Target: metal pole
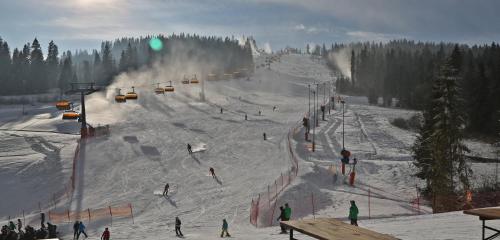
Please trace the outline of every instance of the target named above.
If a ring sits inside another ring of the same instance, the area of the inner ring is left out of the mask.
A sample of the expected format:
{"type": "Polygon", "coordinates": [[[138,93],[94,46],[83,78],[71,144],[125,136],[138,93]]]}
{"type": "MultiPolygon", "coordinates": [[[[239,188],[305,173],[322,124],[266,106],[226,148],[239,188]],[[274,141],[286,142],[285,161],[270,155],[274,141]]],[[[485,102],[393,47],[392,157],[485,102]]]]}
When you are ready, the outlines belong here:
{"type": "Polygon", "coordinates": [[[311,113],[310,109],[311,111],[310,103],[311,97],[310,99],[311,92],[310,88],[310,84],[308,84],[308,91],[309,99],[308,108],[309,106],[308,115],[308,122],[307,131],[309,134],[310,128],[311,117],[311,113]]]}
{"type": "MultiPolygon", "coordinates": [[[[316,104],[318,104],[319,100],[319,83],[316,83],[317,88],[316,89],[316,104]]],[[[315,119],[316,123],[315,127],[319,126],[319,119],[317,117],[317,112],[319,109],[319,105],[317,109],[316,107],[315,114],[315,119]]]]}
{"type": "MultiPolygon", "coordinates": [[[[315,136],[316,120],[316,105],[314,104],[315,119],[314,122],[315,124],[313,128],[312,146],[312,151],[315,152],[315,136]]],[[[316,96],[316,92],[314,91],[313,91],[313,96],[314,100],[316,96]]]]}
{"type": "Polygon", "coordinates": [[[328,96],[329,103],[328,110],[329,110],[328,113],[330,116],[331,112],[331,103],[332,105],[331,101],[332,103],[331,98],[331,94],[332,86],[330,82],[329,88],[329,92],[328,90],[329,94],[329,98],[328,96]]]}
{"type": "Polygon", "coordinates": [[[87,134],[86,118],[85,107],[85,97],[84,91],[81,91],[81,112],[82,110],[81,117],[82,121],[81,130],[81,138],[86,138],[87,134]]]}
{"type": "Polygon", "coordinates": [[[345,107],[345,101],[342,100],[341,102],[342,104],[342,149],[345,149],[344,140],[345,130],[344,123],[345,107]]]}

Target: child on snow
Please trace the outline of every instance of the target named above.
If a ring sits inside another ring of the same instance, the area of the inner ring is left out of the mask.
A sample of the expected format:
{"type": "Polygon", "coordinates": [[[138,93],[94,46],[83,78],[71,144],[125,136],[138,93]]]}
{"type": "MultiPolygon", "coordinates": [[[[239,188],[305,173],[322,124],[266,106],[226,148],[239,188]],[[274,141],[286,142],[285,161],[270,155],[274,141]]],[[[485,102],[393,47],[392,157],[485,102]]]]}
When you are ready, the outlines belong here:
{"type": "Polygon", "coordinates": [[[355,203],[355,201],[351,200],[351,206],[349,212],[349,217],[348,217],[351,221],[351,225],[358,226],[357,221],[359,211],[355,203]]]}
{"type": "Polygon", "coordinates": [[[108,229],[109,228],[105,228],[105,231],[102,233],[101,240],[109,240],[110,238],[110,233],[108,229]]]}

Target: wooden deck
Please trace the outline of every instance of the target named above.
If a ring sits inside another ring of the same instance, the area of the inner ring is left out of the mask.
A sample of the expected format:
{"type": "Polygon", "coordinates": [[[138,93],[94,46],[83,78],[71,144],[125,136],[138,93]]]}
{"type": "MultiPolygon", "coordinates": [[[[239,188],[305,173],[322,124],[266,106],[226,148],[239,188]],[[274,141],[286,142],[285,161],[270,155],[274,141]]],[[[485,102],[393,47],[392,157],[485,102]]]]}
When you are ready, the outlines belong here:
{"type": "Polygon", "coordinates": [[[388,235],[379,233],[366,229],[348,224],[336,219],[330,218],[319,218],[315,219],[311,219],[295,221],[284,221],[280,223],[290,229],[290,239],[293,239],[293,230],[294,230],[317,239],[326,240],[342,240],[346,239],[353,240],[394,240],[398,239],[388,235]]]}
{"type": "Polygon", "coordinates": [[[500,219],[500,208],[480,208],[482,209],[478,209],[464,210],[464,214],[479,216],[481,218],[490,220],[499,219],[500,219]]]}

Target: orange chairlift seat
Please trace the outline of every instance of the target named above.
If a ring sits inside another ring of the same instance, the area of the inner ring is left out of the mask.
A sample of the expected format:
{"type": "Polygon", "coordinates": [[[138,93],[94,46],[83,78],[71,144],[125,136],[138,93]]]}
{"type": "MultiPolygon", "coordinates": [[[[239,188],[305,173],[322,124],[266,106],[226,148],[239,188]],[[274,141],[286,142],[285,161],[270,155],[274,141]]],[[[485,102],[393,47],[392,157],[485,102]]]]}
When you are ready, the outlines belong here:
{"type": "Polygon", "coordinates": [[[74,120],[79,118],[80,114],[77,112],[73,110],[66,110],[63,114],[62,119],[65,120],[74,120]]]}
{"type": "Polygon", "coordinates": [[[198,84],[199,82],[199,81],[196,76],[196,73],[192,79],[191,79],[190,83],[193,84],[198,84]]]}
{"type": "Polygon", "coordinates": [[[135,93],[135,89],[136,88],[132,87],[132,92],[128,92],[125,96],[125,99],[130,100],[136,100],[138,99],[138,95],[139,94],[135,93]]]}
{"type": "Polygon", "coordinates": [[[182,82],[182,84],[189,84],[190,82],[188,78],[184,75],[182,82]]]}
{"type": "Polygon", "coordinates": [[[126,99],[125,95],[121,94],[121,89],[117,89],[118,92],[116,96],[115,94],[115,101],[118,103],[122,103],[126,102],[126,99]]]}
{"type": "Polygon", "coordinates": [[[68,110],[72,107],[70,105],[71,103],[69,101],[65,100],[61,100],[57,102],[56,103],[56,108],[59,110],[68,110]]]}
{"type": "Polygon", "coordinates": [[[165,91],[168,92],[174,92],[174,87],[172,85],[172,81],[168,81],[171,83],[169,85],[165,87],[165,91]]]}
{"type": "Polygon", "coordinates": [[[165,89],[161,87],[159,87],[159,83],[157,83],[157,86],[154,90],[155,93],[158,94],[163,94],[165,93],[165,89]]]}

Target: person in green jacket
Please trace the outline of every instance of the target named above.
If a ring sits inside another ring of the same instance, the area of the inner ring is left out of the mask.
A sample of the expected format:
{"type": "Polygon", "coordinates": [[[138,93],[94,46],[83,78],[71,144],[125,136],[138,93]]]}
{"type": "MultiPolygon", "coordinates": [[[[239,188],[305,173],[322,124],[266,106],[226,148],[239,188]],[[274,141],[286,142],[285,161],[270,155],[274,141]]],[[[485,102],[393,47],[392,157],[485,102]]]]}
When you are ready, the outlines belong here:
{"type": "Polygon", "coordinates": [[[223,219],[223,223],[222,228],[221,237],[225,236],[224,235],[224,233],[226,233],[226,237],[231,237],[229,233],[228,232],[228,224],[226,220],[227,219],[223,219]]]}
{"type": "Polygon", "coordinates": [[[358,226],[357,221],[359,211],[355,203],[355,201],[351,200],[351,206],[349,212],[349,218],[351,221],[351,225],[358,226]]]}
{"type": "Polygon", "coordinates": [[[284,215],[285,213],[285,218],[286,220],[284,221],[288,221],[290,220],[292,211],[287,202],[285,205],[284,215]]]}

